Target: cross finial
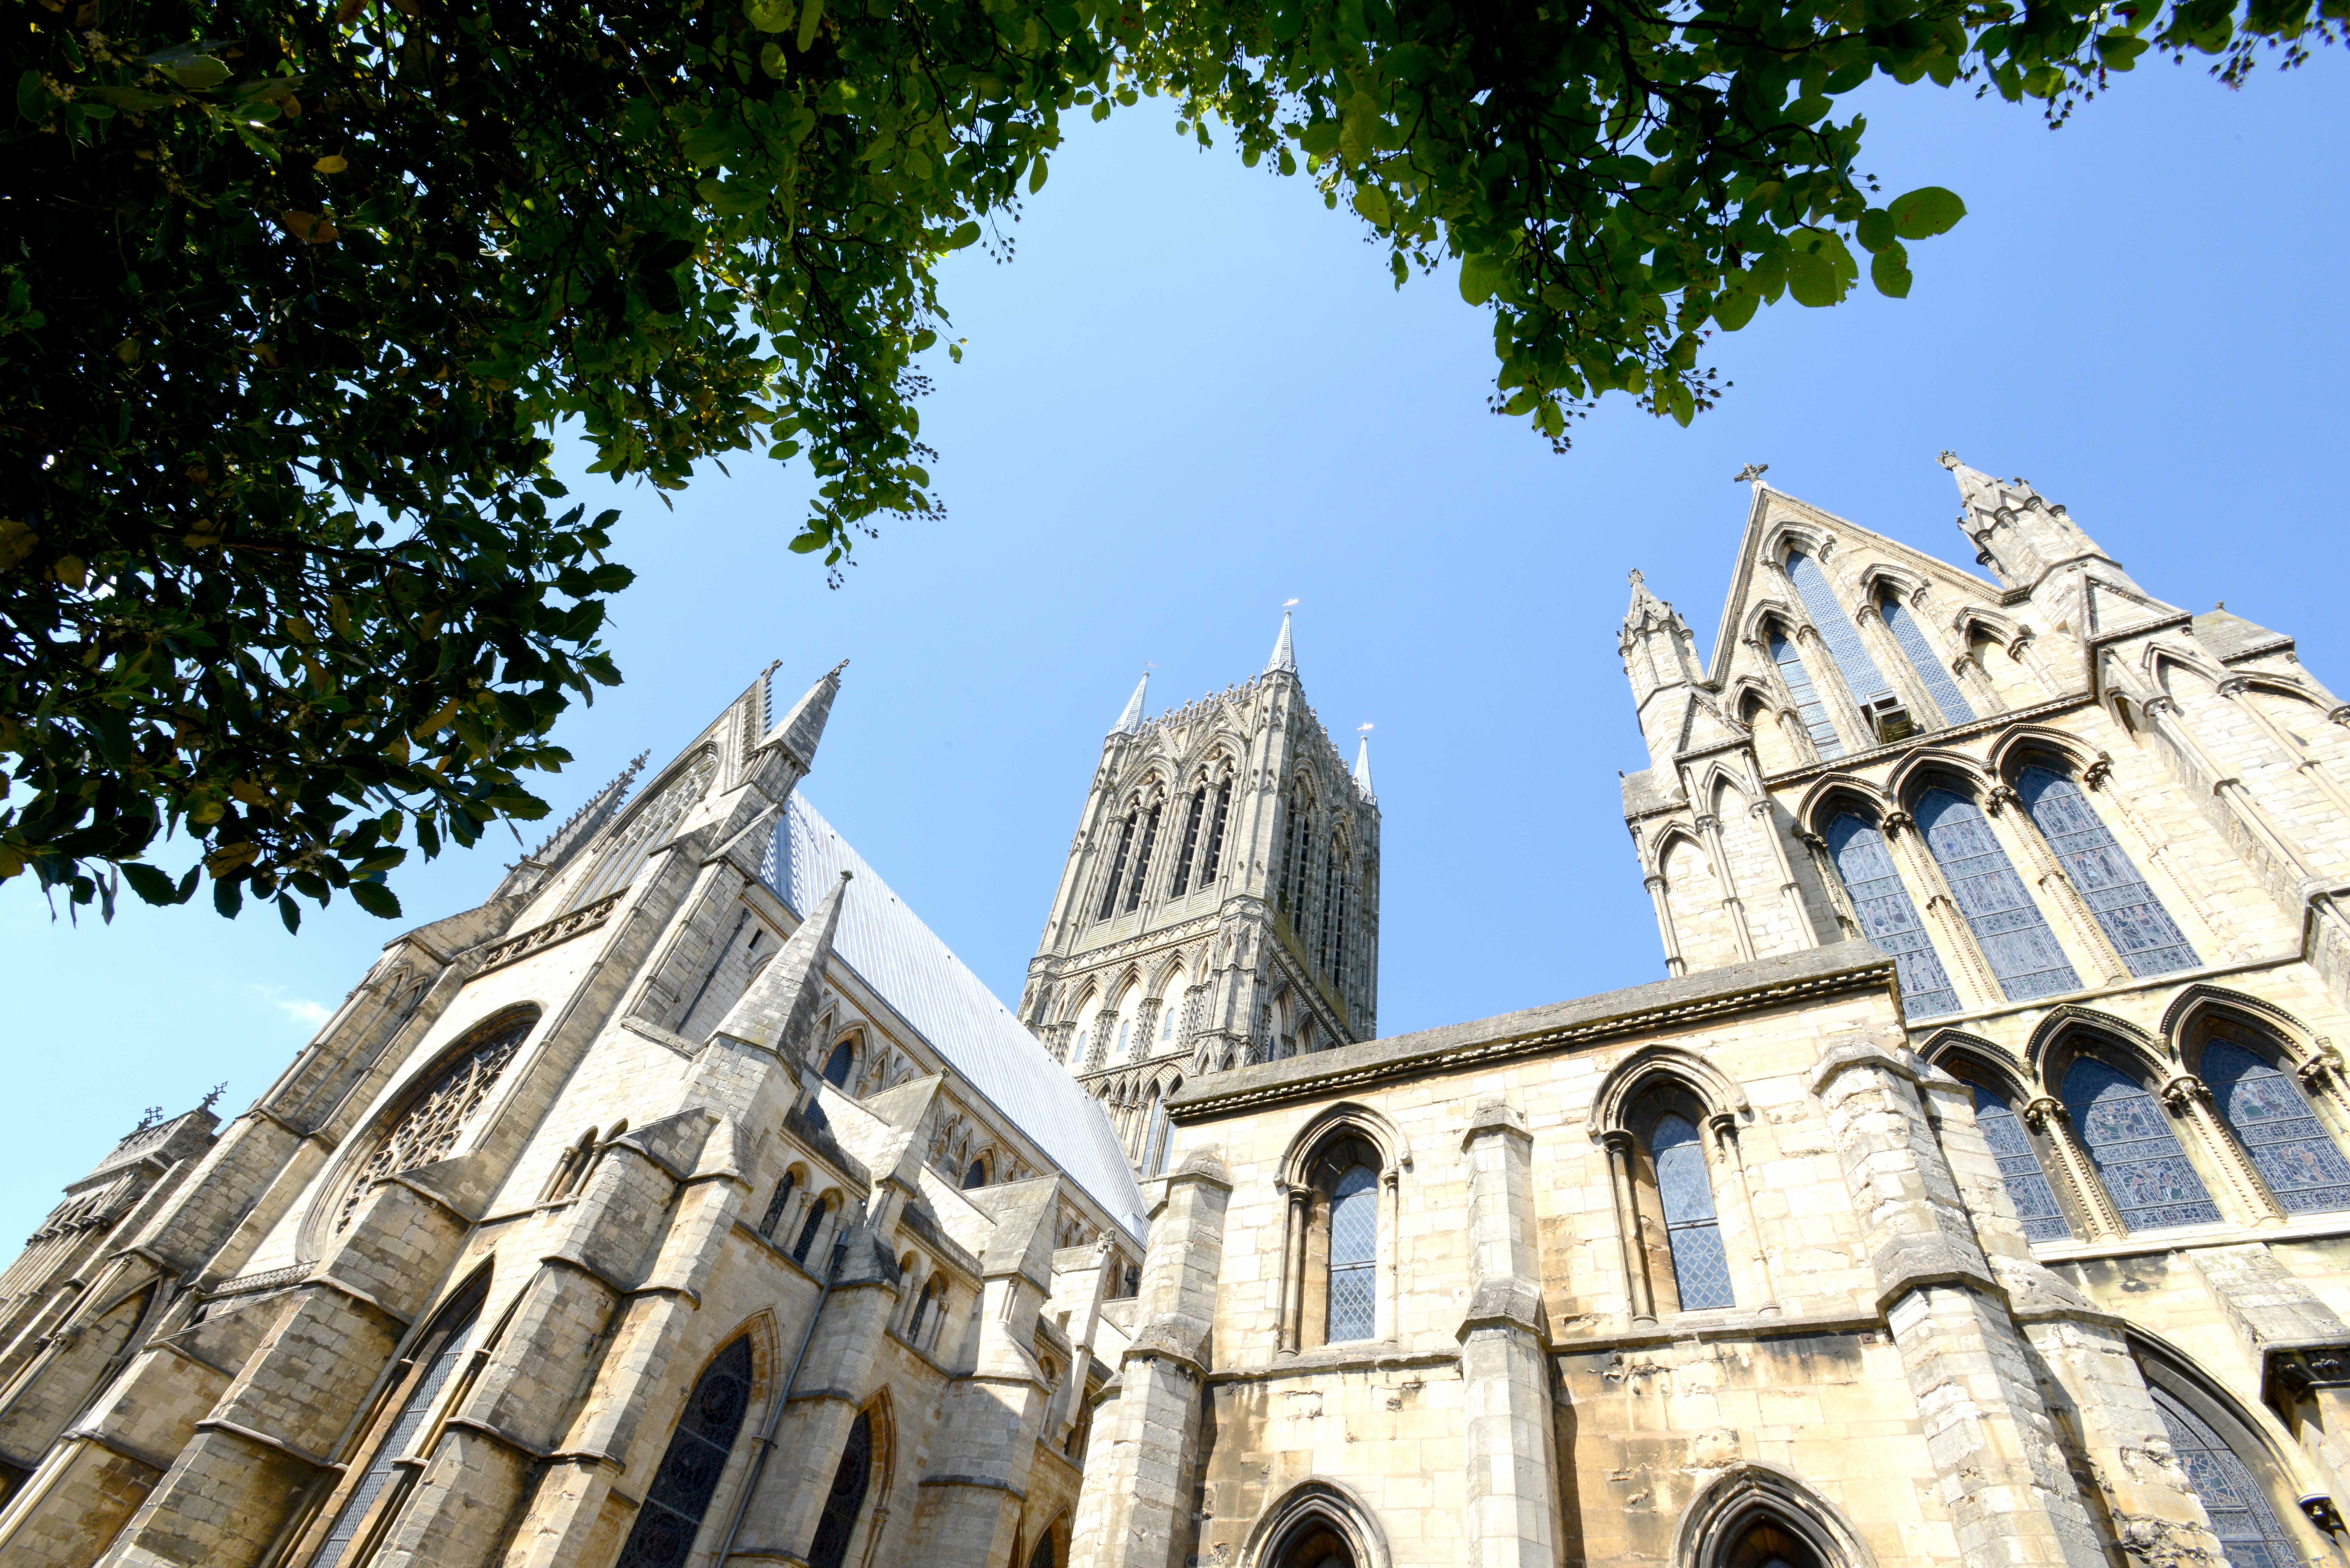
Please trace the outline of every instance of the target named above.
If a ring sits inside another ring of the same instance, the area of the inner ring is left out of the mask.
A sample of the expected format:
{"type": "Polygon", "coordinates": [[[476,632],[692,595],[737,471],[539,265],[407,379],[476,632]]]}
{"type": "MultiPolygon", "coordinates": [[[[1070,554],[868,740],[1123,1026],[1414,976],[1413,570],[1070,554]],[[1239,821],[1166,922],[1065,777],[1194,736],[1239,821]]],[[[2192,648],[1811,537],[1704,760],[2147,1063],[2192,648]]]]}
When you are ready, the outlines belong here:
{"type": "Polygon", "coordinates": [[[1733,483],[1759,483],[1770,465],[1766,463],[1748,463],[1733,478],[1733,483]]]}
{"type": "Polygon", "coordinates": [[[1645,580],[1641,570],[1635,568],[1628,573],[1628,582],[1635,587],[1641,586],[1645,580]]]}
{"type": "Polygon", "coordinates": [[[1961,461],[1956,452],[1945,450],[1940,452],[1938,462],[1947,469],[1954,470],[1960,465],[1961,461]]]}

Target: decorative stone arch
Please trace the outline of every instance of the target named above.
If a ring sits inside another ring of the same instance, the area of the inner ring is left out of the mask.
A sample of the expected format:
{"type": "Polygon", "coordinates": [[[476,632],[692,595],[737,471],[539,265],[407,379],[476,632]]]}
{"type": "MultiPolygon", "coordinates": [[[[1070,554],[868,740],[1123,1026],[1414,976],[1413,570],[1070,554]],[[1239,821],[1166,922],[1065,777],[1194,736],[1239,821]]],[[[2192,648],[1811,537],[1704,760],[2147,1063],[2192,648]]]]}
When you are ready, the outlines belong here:
{"type": "Polygon", "coordinates": [[[2032,635],[2030,627],[1976,601],[1965,600],[1958,605],[1949,621],[1950,627],[1960,647],[1970,650],[1979,632],[1996,645],[2012,652],[2016,646],[2032,635]]]}
{"type": "Polygon", "coordinates": [[[1150,1001],[1163,1001],[1167,983],[1171,975],[1180,972],[1188,972],[1188,966],[1183,952],[1179,949],[1166,954],[1145,983],[1145,999],[1150,1001]]]}
{"type": "Polygon", "coordinates": [[[1268,1505],[1250,1530],[1241,1552],[1240,1568],[1295,1568],[1287,1557],[1293,1548],[1303,1545],[1317,1530],[1327,1529],[1344,1542],[1357,1568],[1389,1568],[1391,1557],[1376,1513],[1355,1490],[1335,1479],[1316,1477],[1297,1483],[1268,1505]]]}
{"type": "Polygon", "coordinates": [[[1627,1117],[1641,1097],[1659,1085],[1670,1083],[1694,1097],[1708,1117],[1742,1117],[1752,1111],[1742,1088],[1701,1055],[1682,1047],[1655,1043],[1632,1052],[1607,1075],[1596,1093],[1586,1123],[1586,1133],[1595,1143],[1601,1142],[1609,1131],[1627,1129],[1627,1117]]]}
{"type": "Polygon", "coordinates": [[[2104,1054],[2115,1066],[2125,1065],[2158,1088],[2182,1070],[2165,1044],[2140,1027],[2113,1014],[2065,1002],[2051,1009],[2032,1032],[2022,1053],[2026,1067],[2046,1094],[2061,1097],[2063,1077],[2081,1054],[2104,1054]]]}
{"type": "Polygon", "coordinates": [[[1702,810],[1719,815],[1721,794],[1726,790],[1736,794],[1742,806],[1751,803],[1752,796],[1752,782],[1718,759],[1712,759],[1706,763],[1690,797],[1702,810]]]}
{"type": "Polygon", "coordinates": [[[866,1025],[861,1022],[852,1022],[829,1040],[819,1061],[819,1075],[845,1093],[850,1092],[870,1063],[870,1038],[866,1025]],[[837,1079],[834,1073],[845,1047],[847,1054],[845,1069],[837,1079]]]}
{"type": "Polygon", "coordinates": [[[1813,782],[1796,805],[1792,815],[1800,834],[1824,838],[1827,826],[1846,810],[1856,812],[1874,826],[1880,826],[1894,808],[1892,797],[1874,784],[1850,773],[1838,772],[1825,774],[1813,782]]]}
{"type": "Polygon", "coordinates": [[[1772,659],[1769,649],[1769,629],[1773,619],[1783,624],[1785,637],[1793,639],[1798,628],[1809,623],[1794,602],[1774,592],[1766,592],[1751,600],[1742,616],[1738,630],[1738,640],[1752,647],[1765,661],[1772,659]]]}
{"type": "Polygon", "coordinates": [[[1905,811],[1913,811],[1923,794],[1938,784],[1958,784],[1958,791],[1981,808],[1988,805],[2000,781],[1978,760],[1949,747],[1929,746],[1908,753],[1887,773],[1884,792],[1905,811]]]}
{"type": "Polygon", "coordinates": [[[1662,877],[1670,847],[1677,841],[1685,840],[1701,857],[1706,854],[1706,846],[1691,822],[1672,821],[1660,826],[1646,841],[1648,864],[1644,869],[1648,876],[1662,877]]]}
{"type": "Polygon", "coordinates": [[[2187,1070],[2199,1072],[2200,1027],[2222,1016],[2276,1044],[2298,1069],[2322,1066],[2328,1071],[2340,1071],[2340,1056],[2329,1044],[2322,1044],[2299,1016],[2261,997],[2199,981],[2183,988],[2164,1011],[2157,1033],[2173,1058],[2187,1070]]]}
{"type": "Polygon", "coordinates": [[[1699,1490],[1683,1510],[1676,1529],[1669,1568],[1734,1568],[1731,1553],[1750,1530],[1764,1520],[1777,1524],[1809,1549],[1821,1568],[1876,1568],[1864,1538],[1843,1512],[1792,1472],[1762,1461],[1748,1459],[1721,1473],[1699,1490]]]}
{"type": "Polygon", "coordinates": [[[2210,1427],[2248,1468],[2271,1511],[2300,1550],[2299,1555],[2309,1563],[2334,1560],[2339,1541],[2312,1522],[2304,1510],[2311,1501],[2331,1501],[2333,1483],[2269,1407],[2237,1399],[2220,1380],[2207,1374],[2193,1357],[2157,1334],[2133,1324],[2123,1334],[2150,1393],[2158,1390],[2171,1397],[2210,1427]]]}
{"type": "Polygon", "coordinates": [[[1228,731],[1218,731],[1210,734],[1195,746],[1181,766],[1180,777],[1193,787],[1211,787],[1233,774],[1237,768],[1236,758],[1245,753],[1245,744],[1242,738],[1228,731]]]}
{"type": "Polygon", "coordinates": [[[1759,674],[1745,674],[1734,678],[1724,690],[1723,701],[1726,711],[1741,727],[1752,728],[1743,715],[1748,703],[1757,704],[1764,711],[1775,717],[1783,715],[1790,711],[1778,690],[1759,674]]]}
{"type": "Polygon", "coordinates": [[[1873,609],[1888,591],[1913,607],[1920,605],[1933,585],[1930,577],[1916,569],[1882,560],[1871,560],[1858,568],[1857,582],[1864,604],[1873,609]]]}
{"type": "Polygon", "coordinates": [[[1697,1053],[1672,1044],[1652,1044],[1631,1052],[1601,1082],[1586,1122],[1586,1134],[1605,1149],[1629,1317],[1636,1323],[1654,1323],[1661,1313],[1707,1309],[1730,1304],[1726,1300],[1690,1299],[1692,1287],[1680,1272],[1680,1250],[1690,1239],[1673,1240],[1674,1219],[1660,1176],[1657,1140],[1666,1119],[1678,1116],[1696,1131],[1706,1186],[1714,1197],[1711,1225],[1721,1244],[1721,1273],[1730,1282],[1729,1295],[1751,1307],[1771,1305],[1777,1292],[1761,1243],[1738,1129],[1752,1109],[1741,1086],[1697,1053]]]}
{"type": "Polygon", "coordinates": [[[1342,1321],[1340,1308],[1368,1312],[1367,1320],[1347,1321],[1345,1339],[1380,1340],[1396,1333],[1396,1267],[1401,1172],[1412,1166],[1410,1148],[1400,1128],[1382,1113],[1357,1102],[1339,1102],[1311,1116],[1295,1134],[1282,1160],[1276,1188],[1285,1201],[1285,1231],[1282,1259],[1278,1343],[1290,1351],[1316,1347],[1342,1321]],[[1358,1199],[1370,1204],[1373,1230],[1367,1259],[1335,1256],[1334,1243],[1361,1233],[1334,1223],[1358,1199]],[[1359,1165],[1374,1171],[1374,1186],[1349,1189],[1346,1177],[1359,1165]]]}
{"type": "Polygon", "coordinates": [[[2302,680],[2272,671],[2232,670],[2222,683],[2222,691],[2230,685],[2302,702],[2316,709],[2321,717],[2330,714],[2336,706],[2325,694],[2302,680]]]}
{"type": "Polygon", "coordinates": [[[992,1141],[972,1151],[962,1162],[962,1168],[956,1173],[956,1179],[960,1189],[966,1191],[996,1184],[1002,1179],[1003,1156],[992,1141]]]}
{"type": "Polygon", "coordinates": [[[1983,765],[1993,778],[2012,788],[2023,767],[2035,761],[2052,758],[2070,769],[2076,782],[2100,761],[2104,754],[2083,742],[2079,737],[2045,724],[2017,724],[2002,730],[1991,740],[1983,765]]]}
{"type": "Polygon", "coordinates": [[[1937,1029],[1917,1051],[1921,1059],[1948,1072],[1955,1066],[1961,1070],[1952,1074],[1970,1085],[1988,1079],[1984,1085],[2011,1097],[2018,1106],[2030,1103],[2038,1094],[2028,1067],[1987,1038],[1955,1029],[1937,1029]],[[1970,1069],[1979,1076],[1970,1082],[1963,1075],[1970,1069]]]}
{"type": "Polygon", "coordinates": [[[1404,1132],[1384,1114],[1359,1102],[1343,1101],[1319,1111],[1295,1133],[1282,1161],[1280,1181],[1294,1186],[1303,1183],[1309,1165],[1322,1146],[1343,1129],[1350,1130],[1372,1145],[1388,1169],[1411,1169],[1413,1158],[1404,1132]]]}
{"type": "Polygon", "coordinates": [[[1837,546],[1837,536],[1831,531],[1807,520],[1784,515],[1772,520],[1761,538],[1757,558],[1783,571],[1790,551],[1799,549],[1820,562],[1829,559],[1837,546]]]}
{"type": "Polygon", "coordinates": [[[2170,691],[2169,670],[2181,670],[2214,690],[2236,673],[2212,661],[2199,651],[2161,639],[2150,642],[2140,658],[2140,668],[2158,691],[2167,694],[2170,691]]]}

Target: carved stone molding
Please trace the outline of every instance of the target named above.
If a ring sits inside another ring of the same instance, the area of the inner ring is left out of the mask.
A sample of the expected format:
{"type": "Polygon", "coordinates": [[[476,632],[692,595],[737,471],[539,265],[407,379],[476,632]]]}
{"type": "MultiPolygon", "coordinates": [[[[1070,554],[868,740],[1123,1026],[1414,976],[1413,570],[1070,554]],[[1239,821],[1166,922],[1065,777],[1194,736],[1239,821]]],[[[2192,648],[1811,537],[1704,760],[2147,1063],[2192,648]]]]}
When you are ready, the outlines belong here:
{"type": "Polygon", "coordinates": [[[605,925],[626,895],[626,888],[486,948],[477,973],[502,967],[605,925]]]}

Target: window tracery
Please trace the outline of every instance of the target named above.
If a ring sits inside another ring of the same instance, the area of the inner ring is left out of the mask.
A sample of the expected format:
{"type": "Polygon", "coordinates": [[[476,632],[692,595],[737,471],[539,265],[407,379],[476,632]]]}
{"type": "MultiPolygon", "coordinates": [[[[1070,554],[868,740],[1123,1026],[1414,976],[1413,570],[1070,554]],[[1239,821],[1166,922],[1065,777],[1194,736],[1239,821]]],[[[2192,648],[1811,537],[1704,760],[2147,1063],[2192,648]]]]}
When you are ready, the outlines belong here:
{"type": "Polygon", "coordinates": [[[1917,806],[1916,819],[1963,916],[2009,1002],[2021,1002],[2078,989],[2081,983],[2046,920],[1976,804],[1946,788],[1928,789],[1917,806]]]}
{"type": "Polygon", "coordinates": [[[1977,717],[1934,650],[1916,619],[1896,592],[1888,591],[1877,601],[1881,617],[1940,713],[1945,726],[1967,722],[1977,717]]]}
{"type": "Polygon", "coordinates": [[[2016,789],[2033,822],[2133,976],[2147,978],[2198,966],[2199,959],[2184,936],[2073,778],[2046,766],[2033,763],[2022,771],[2016,789]]]}
{"type": "Polygon", "coordinates": [[[1880,829],[1856,814],[1846,812],[1831,822],[1825,840],[1858,918],[1863,937],[1887,951],[1896,961],[1907,1017],[1924,1018],[1957,1011],[1960,1002],[1901,878],[1880,829]]]}
{"type": "Polygon", "coordinates": [[[2133,1231],[2217,1221],[2222,1218],[2168,1125],[2161,1106],[2144,1085],[2102,1060],[2085,1055],[2075,1061],[2064,1076],[2063,1097],[2080,1140],[2126,1228],[2133,1231]]]}
{"type": "Polygon", "coordinates": [[[1659,1117],[1651,1134],[1650,1146],[1670,1261],[1681,1311],[1732,1306],[1734,1300],[1710,1173],[1698,1129],[1683,1116],[1669,1113],[1659,1117]]]}
{"type": "Polygon", "coordinates": [[[754,1361],[749,1335],[744,1334],[723,1349],[697,1381],[619,1558],[619,1568],[681,1568],[688,1560],[746,1413],[753,1385],[754,1361]]]}
{"type": "Polygon", "coordinates": [[[349,1178],[335,1224],[337,1233],[347,1229],[358,1206],[378,1180],[443,1158],[456,1143],[468,1119],[487,1097],[536,1024],[537,1015],[536,1011],[494,1024],[446,1061],[414,1096],[405,1109],[380,1136],[375,1148],[349,1178]]]}
{"type": "Polygon", "coordinates": [[[700,802],[716,774],[717,760],[713,753],[704,751],[622,826],[604,852],[603,857],[571,903],[572,909],[592,903],[630,884],[654,849],[671,838],[678,823],[700,802]]]}
{"type": "Polygon", "coordinates": [[[1800,654],[1775,623],[1769,628],[1768,640],[1773,660],[1777,666],[1816,755],[1823,761],[1841,757],[1846,750],[1817,690],[1811,679],[1800,654]]]}
{"type": "Polygon", "coordinates": [[[2225,1039],[2212,1039],[2202,1051],[2200,1074],[2221,1114],[2272,1196],[2288,1213],[2328,1212],[2350,1209],[2350,1164],[2317,1118],[2298,1084],[2242,1044],[2225,1039]]]}

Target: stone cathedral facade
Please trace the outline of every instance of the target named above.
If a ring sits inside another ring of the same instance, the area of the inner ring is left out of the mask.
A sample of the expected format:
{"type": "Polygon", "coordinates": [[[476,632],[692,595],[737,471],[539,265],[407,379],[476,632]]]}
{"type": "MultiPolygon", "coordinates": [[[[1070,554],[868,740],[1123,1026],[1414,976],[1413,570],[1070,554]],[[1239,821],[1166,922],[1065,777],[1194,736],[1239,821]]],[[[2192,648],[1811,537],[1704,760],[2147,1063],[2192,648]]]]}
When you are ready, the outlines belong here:
{"type": "Polygon", "coordinates": [[[1130,1344],[1097,1403],[1073,1561],[1094,1568],[2342,1568],[2350,1428],[2350,1106],[2337,1041],[2350,1038],[2350,711],[2297,661],[2292,639],[2220,609],[2188,612],[2136,581],[2059,504],[1946,456],[1979,576],[1757,482],[1711,653],[1636,574],[1618,647],[1648,756],[1624,782],[1626,821],[1661,934],[1669,978],[1625,991],[1194,1076],[1175,1097],[1130,1344]]]}
{"type": "Polygon", "coordinates": [[[1388,1038],[1377,1033],[1380,811],[1363,752],[1351,771],[1305,699],[1288,626],[1256,679],[1152,718],[1139,690],[1106,740],[1017,1008],[988,994],[804,796],[839,671],[772,722],[763,680],[644,785],[616,780],[475,908],[404,934],[252,1108],[144,1124],[73,1183],[0,1287],[0,1563],[705,1568],[2350,1568],[2338,1506],[2350,1465],[2350,716],[2276,632],[2158,599],[2039,492],[1946,457],[1979,576],[1756,482],[1712,650],[1636,576],[1618,647],[1648,756],[1624,782],[1625,819],[1665,949],[1664,981],[1388,1038]]]}

